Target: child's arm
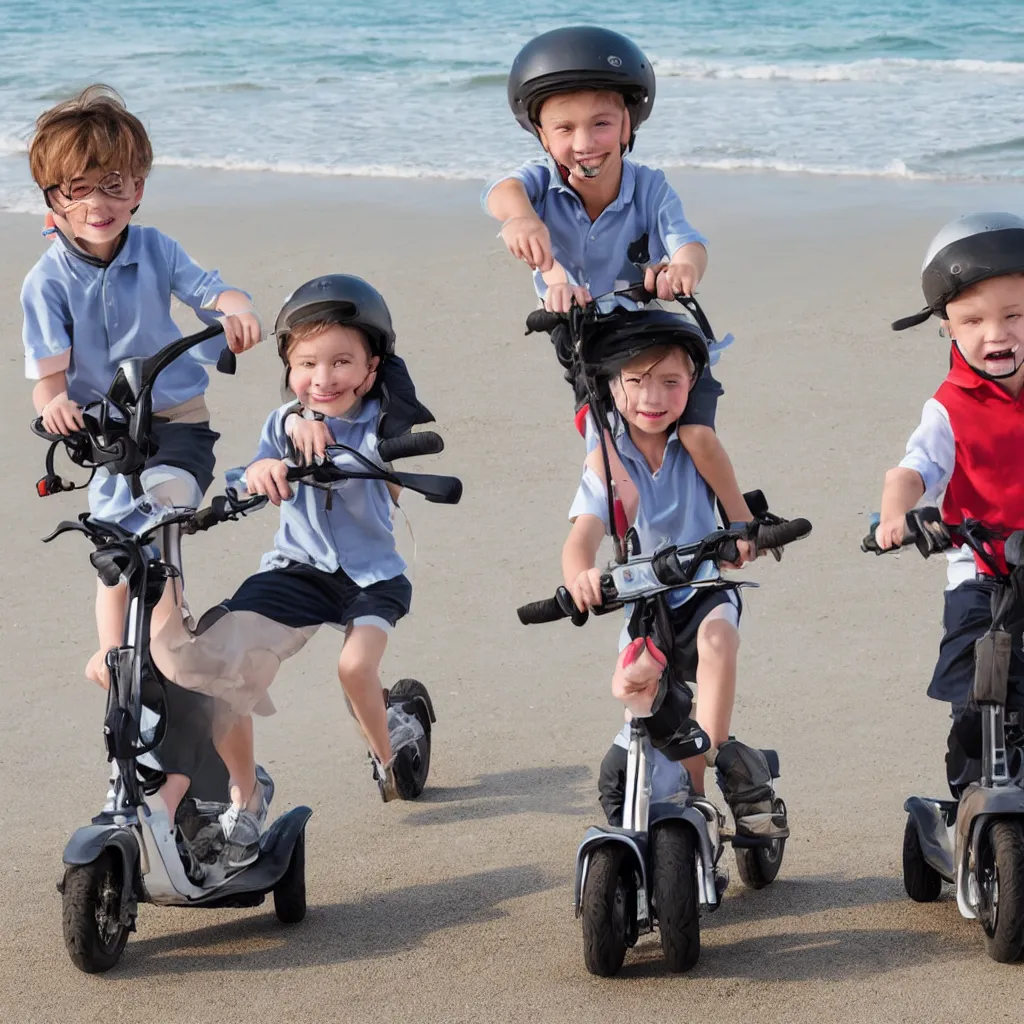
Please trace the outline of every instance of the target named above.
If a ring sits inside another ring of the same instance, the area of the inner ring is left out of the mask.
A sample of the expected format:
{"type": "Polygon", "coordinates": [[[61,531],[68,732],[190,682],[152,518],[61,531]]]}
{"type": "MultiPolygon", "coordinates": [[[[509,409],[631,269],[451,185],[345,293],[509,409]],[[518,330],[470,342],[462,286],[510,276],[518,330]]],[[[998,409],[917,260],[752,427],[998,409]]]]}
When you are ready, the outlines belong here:
{"type": "Polygon", "coordinates": [[[898,545],[903,541],[906,514],[925,497],[936,501],[945,489],[955,466],[955,441],[948,417],[942,405],[934,399],[930,399],[924,404],[921,421],[908,441],[905,455],[899,465],[887,471],[881,501],[879,525],[876,530],[876,541],[883,550],[898,545]]]}
{"type": "Polygon", "coordinates": [[[262,338],[263,330],[262,322],[249,297],[246,293],[236,290],[226,290],[219,294],[213,308],[224,314],[223,322],[225,339],[232,352],[241,353],[259,343],[262,338]]]}
{"type": "Polygon", "coordinates": [[[495,185],[487,195],[486,206],[489,213],[502,222],[501,237],[512,255],[517,259],[525,261],[533,270],[550,271],[554,263],[548,229],[534,209],[524,184],[515,178],[506,178],[495,185]]]}
{"type": "MultiPolygon", "coordinates": [[[[216,270],[206,271],[191,259],[178,242],[165,235],[160,235],[170,273],[170,291],[188,305],[206,322],[210,322],[209,312],[214,311],[222,313],[225,339],[231,351],[238,353],[245,351],[260,341],[262,336],[262,324],[249,295],[241,290],[229,288],[216,270]]],[[[216,362],[222,347],[221,339],[216,338],[192,351],[202,362],[216,362]]]]}
{"type": "Polygon", "coordinates": [[[925,493],[926,488],[922,476],[915,470],[898,466],[887,471],[883,488],[880,511],[880,521],[875,533],[876,542],[883,550],[901,545],[904,535],[906,514],[915,507],[925,493]]]}
{"type": "Polygon", "coordinates": [[[578,608],[584,610],[602,603],[600,588],[600,572],[595,566],[597,554],[606,531],[605,523],[595,515],[581,514],[575,518],[562,551],[562,567],[565,584],[578,608]]]}
{"type": "Polygon", "coordinates": [[[33,401],[36,411],[41,415],[43,428],[49,432],[65,435],[75,430],[84,428],[81,407],[67,396],[66,374],[63,370],[41,378],[33,390],[33,401]]]}
{"type": "Polygon", "coordinates": [[[678,429],[679,440],[690,456],[698,472],[721,503],[730,523],[749,522],[752,516],[744,498],[729,456],[714,429],[706,425],[694,423],[681,425],[678,429]]]}
{"type": "Polygon", "coordinates": [[[287,450],[287,439],[284,429],[284,420],[291,407],[286,406],[271,413],[264,425],[255,457],[245,471],[246,489],[250,494],[266,494],[272,504],[278,505],[292,496],[292,490],[287,479],[288,465],[284,460],[287,450]]]}
{"type": "Polygon", "coordinates": [[[687,220],[680,197],[668,183],[661,171],[654,171],[650,180],[651,233],[661,243],[661,251],[670,258],[648,268],[645,274],[645,287],[652,292],[656,291],[660,299],[671,300],[677,294],[692,295],[705,273],[708,259],[706,246],[708,241],[687,220]]]}

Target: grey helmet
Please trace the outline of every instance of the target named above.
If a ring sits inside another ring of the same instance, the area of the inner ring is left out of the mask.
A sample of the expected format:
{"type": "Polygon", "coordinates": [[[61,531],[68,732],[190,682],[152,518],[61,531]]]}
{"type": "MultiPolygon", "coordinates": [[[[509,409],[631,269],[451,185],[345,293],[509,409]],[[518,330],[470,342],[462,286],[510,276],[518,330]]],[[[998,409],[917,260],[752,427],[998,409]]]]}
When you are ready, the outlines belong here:
{"type": "Polygon", "coordinates": [[[921,324],[931,316],[946,318],[946,305],[971,286],[987,279],[1014,273],[1024,273],[1024,219],[1008,212],[968,214],[946,224],[933,239],[927,251],[922,270],[922,285],[926,306],[917,313],[893,322],[892,329],[897,331],[921,324]]]}
{"type": "Polygon", "coordinates": [[[508,101],[518,123],[526,130],[536,135],[540,105],[552,95],[586,89],[615,91],[623,95],[630,117],[630,149],[636,130],[650,116],[655,96],[655,76],[650,62],[637,45],[621,34],[596,26],[574,26],[552,30],[534,38],[521,49],[513,62],[508,79],[508,101]]]}
{"type": "Polygon", "coordinates": [[[360,277],[348,274],[333,274],[316,278],[303,284],[287,297],[277,317],[274,330],[280,356],[287,366],[287,345],[291,331],[300,324],[316,320],[359,328],[368,338],[372,354],[383,360],[395,352],[395,335],[389,310],[381,294],[371,285],[360,277]]]}

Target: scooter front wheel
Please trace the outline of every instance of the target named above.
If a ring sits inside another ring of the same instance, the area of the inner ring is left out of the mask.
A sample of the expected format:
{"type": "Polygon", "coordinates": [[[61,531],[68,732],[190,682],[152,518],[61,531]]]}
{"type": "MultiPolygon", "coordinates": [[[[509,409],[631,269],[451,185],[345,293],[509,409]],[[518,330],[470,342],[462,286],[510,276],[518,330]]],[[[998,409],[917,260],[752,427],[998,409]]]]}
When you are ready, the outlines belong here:
{"type": "Polygon", "coordinates": [[[88,973],[102,973],[114,967],[120,958],[128,939],[130,929],[122,922],[122,873],[115,857],[106,850],[90,864],[67,866],[63,882],[63,932],[65,944],[72,962],[82,971],[88,973]]]}
{"type": "Polygon", "coordinates": [[[621,968],[629,942],[631,927],[631,909],[636,907],[636,892],[632,882],[631,866],[626,862],[626,851],[620,843],[608,843],[591,850],[581,901],[581,909],[585,964],[589,973],[604,977],[613,976],[621,968]]]}
{"type": "Polygon", "coordinates": [[[996,821],[981,839],[978,861],[976,866],[979,892],[979,918],[986,935],[988,952],[994,960],[1005,963],[1017,961],[1024,952],[1024,831],[1018,821],[1005,819],[996,821]]]}
{"type": "Polygon", "coordinates": [[[652,890],[653,909],[657,917],[664,958],[670,971],[677,973],[688,971],[698,962],[700,954],[700,928],[696,870],[695,837],[689,826],[672,820],[657,825],[651,835],[651,852],[653,881],[652,890]]]}

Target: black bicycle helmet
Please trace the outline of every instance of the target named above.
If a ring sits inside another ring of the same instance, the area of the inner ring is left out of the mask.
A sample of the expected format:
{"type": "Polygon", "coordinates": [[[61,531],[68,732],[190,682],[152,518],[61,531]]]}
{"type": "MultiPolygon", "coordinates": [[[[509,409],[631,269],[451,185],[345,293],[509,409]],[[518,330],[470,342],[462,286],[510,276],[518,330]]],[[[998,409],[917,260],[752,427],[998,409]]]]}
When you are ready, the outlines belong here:
{"type": "Polygon", "coordinates": [[[933,315],[945,319],[946,305],[968,288],[986,279],[1014,273],[1024,273],[1024,219],[1010,213],[977,213],[961,217],[945,225],[933,239],[928,249],[922,269],[922,285],[926,306],[917,313],[893,322],[892,329],[897,331],[921,324],[933,315]]]}
{"type": "Polygon", "coordinates": [[[584,372],[598,382],[607,381],[616,375],[625,364],[646,350],[662,345],[677,345],[683,348],[693,363],[695,382],[708,364],[709,356],[707,340],[699,327],[686,316],[659,308],[631,309],[618,307],[608,313],[598,315],[585,324],[582,334],[580,353],[584,372]]]}
{"type": "Polygon", "coordinates": [[[637,45],[621,34],[595,26],[572,26],[553,30],[536,37],[524,46],[513,61],[508,80],[508,101],[514,115],[524,129],[536,135],[540,106],[547,99],[557,94],[586,89],[615,91],[623,95],[629,112],[631,130],[630,149],[637,129],[650,115],[655,96],[655,76],[650,62],[637,45]]]}
{"type": "Polygon", "coordinates": [[[292,330],[301,324],[319,320],[360,329],[368,337],[372,355],[383,359],[394,354],[395,335],[389,310],[381,294],[362,278],[348,274],[333,274],[316,278],[303,284],[287,297],[276,320],[274,331],[277,341],[279,355],[287,366],[287,346],[292,330]]]}

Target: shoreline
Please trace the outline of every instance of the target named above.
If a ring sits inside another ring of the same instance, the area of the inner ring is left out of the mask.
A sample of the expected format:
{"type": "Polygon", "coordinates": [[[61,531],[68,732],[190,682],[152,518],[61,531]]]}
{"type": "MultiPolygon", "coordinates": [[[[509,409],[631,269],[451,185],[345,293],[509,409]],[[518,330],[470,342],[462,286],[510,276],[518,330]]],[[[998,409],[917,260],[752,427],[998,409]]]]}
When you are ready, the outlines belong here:
{"type": "MultiPolygon", "coordinates": [[[[225,206],[233,209],[268,200],[287,203],[321,201],[332,205],[359,202],[446,213],[469,208],[480,213],[479,198],[486,178],[398,177],[296,173],[268,170],[249,171],[156,166],[148,178],[145,208],[162,211],[225,206]],[[423,203],[424,193],[429,193],[429,202],[423,203]]],[[[777,171],[666,168],[666,177],[681,195],[693,219],[699,222],[701,202],[719,203],[726,198],[730,204],[755,204],[763,214],[763,203],[807,202],[814,211],[832,207],[863,207],[896,199],[906,208],[921,211],[955,205],[975,209],[980,201],[1008,207],[1024,205],[1024,181],[990,180],[968,181],[777,171]]],[[[0,208],[0,216],[32,218],[42,215],[42,205],[38,213],[0,208]]]]}

